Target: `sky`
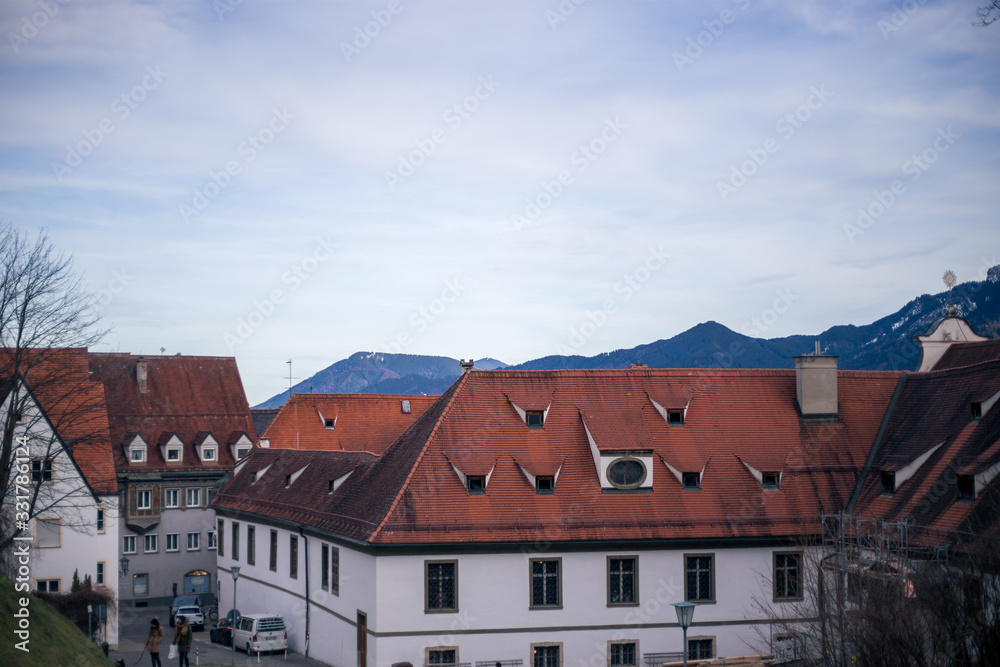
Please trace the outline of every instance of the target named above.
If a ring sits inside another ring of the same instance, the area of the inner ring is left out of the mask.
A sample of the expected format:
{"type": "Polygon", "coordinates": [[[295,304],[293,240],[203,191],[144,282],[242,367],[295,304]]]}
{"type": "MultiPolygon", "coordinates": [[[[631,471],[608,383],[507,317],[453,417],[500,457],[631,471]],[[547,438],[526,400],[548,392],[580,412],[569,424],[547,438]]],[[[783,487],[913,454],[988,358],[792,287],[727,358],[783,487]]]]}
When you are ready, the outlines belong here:
{"type": "Polygon", "coordinates": [[[18,230],[46,230],[56,247],[70,254],[112,329],[98,351],[235,356],[251,405],[287,388],[288,360],[300,380],[359,350],[496,359],[512,364],[551,354],[593,354],[669,338],[707,320],[763,338],[818,333],[836,324],[865,324],[893,312],[918,294],[943,291],[942,273],[953,269],[961,282],[983,278],[1000,253],[1000,25],[975,27],[977,0],[876,2],[777,0],[666,2],[622,0],[476,0],[107,2],[4,0],[0,10],[0,220],[18,230]]]}

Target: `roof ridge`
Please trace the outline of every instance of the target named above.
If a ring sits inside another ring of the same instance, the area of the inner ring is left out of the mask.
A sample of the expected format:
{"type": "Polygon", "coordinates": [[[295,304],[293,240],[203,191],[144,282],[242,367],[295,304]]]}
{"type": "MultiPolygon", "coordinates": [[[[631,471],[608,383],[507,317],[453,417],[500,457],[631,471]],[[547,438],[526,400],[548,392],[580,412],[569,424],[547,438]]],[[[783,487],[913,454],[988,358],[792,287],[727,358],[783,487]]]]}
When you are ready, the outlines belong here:
{"type": "MultiPolygon", "coordinates": [[[[373,541],[379,534],[398,504],[420,464],[439,428],[451,407],[455,398],[466,382],[470,374],[465,372],[458,380],[443,410],[438,414],[433,428],[427,437],[421,450],[389,508],[375,530],[368,537],[369,542],[373,541]]],[[[444,393],[441,398],[445,397],[444,393]]]]}

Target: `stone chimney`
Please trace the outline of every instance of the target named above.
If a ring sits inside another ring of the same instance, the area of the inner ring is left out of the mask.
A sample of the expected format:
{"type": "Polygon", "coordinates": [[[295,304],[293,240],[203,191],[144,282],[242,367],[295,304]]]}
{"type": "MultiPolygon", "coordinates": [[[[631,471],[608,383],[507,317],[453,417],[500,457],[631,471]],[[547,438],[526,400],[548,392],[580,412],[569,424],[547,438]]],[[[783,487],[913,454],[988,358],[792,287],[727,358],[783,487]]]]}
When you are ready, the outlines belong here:
{"type": "Polygon", "coordinates": [[[474,359],[465,360],[460,358],[460,364],[462,371],[463,375],[469,372],[473,369],[474,365],[474,359]]]}
{"type": "Polygon", "coordinates": [[[137,376],[137,380],[140,393],[143,394],[147,393],[147,366],[144,357],[139,357],[136,370],[137,376]]]}
{"type": "Polygon", "coordinates": [[[838,411],[838,384],[837,369],[838,355],[821,355],[819,340],[817,341],[815,354],[794,357],[796,372],[796,395],[801,416],[807,419],[836,418],[838,411]]]}

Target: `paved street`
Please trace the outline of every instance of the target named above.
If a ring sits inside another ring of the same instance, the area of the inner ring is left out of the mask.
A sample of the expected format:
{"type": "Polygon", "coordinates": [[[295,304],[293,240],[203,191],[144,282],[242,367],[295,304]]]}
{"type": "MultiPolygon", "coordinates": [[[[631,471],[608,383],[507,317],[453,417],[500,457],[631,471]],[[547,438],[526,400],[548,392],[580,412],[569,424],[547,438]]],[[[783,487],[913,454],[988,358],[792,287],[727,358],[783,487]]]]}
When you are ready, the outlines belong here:
{"type": "MultiPolygon", "coordinates": [[[[168,624],[168,608],[164,606],[145,608],[123,608],[121,616],[119,651],[110,651],[110,657],[113,662],[124,657],[127,667],[147,667],[151,664],[149,656],[143,652],[150,621],[156,615],[164,626],[165,636],[160,657],[164,667],[175,667],[178,660],[168,661],[167,656],[173,630],[168,624]]],[[[207,626],[204,631],[195,632],[191,651],[189,655],[192,667],[196,665],[230,665],[233,657],[230,647],[211,643],[207,626]]],[[[282,654],[262,655],[259,664],[277,667],[326,667],[324,663],[309,659],[289,651],[286,659],[282,654]]],[[[235,664],[247,667],[258,666],[257,656],[248,657],[243,651],[235,651],[235,664]]]]}

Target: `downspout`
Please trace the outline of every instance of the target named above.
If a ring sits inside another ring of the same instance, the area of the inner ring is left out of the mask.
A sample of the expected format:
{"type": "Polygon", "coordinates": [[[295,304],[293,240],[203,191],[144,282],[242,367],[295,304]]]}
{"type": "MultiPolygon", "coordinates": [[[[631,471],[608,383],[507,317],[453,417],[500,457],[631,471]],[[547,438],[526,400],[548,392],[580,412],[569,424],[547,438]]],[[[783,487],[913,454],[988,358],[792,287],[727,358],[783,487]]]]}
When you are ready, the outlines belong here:
{"type": "Polygon", "coordinates": [[[302,537],[305,556],[305,651],[305,657],[309,658],[310,621],[309,572],[309,557],[308,538],[305,536],[303,526],[300,525],[298,529],[299,535],[302,537]]]}

